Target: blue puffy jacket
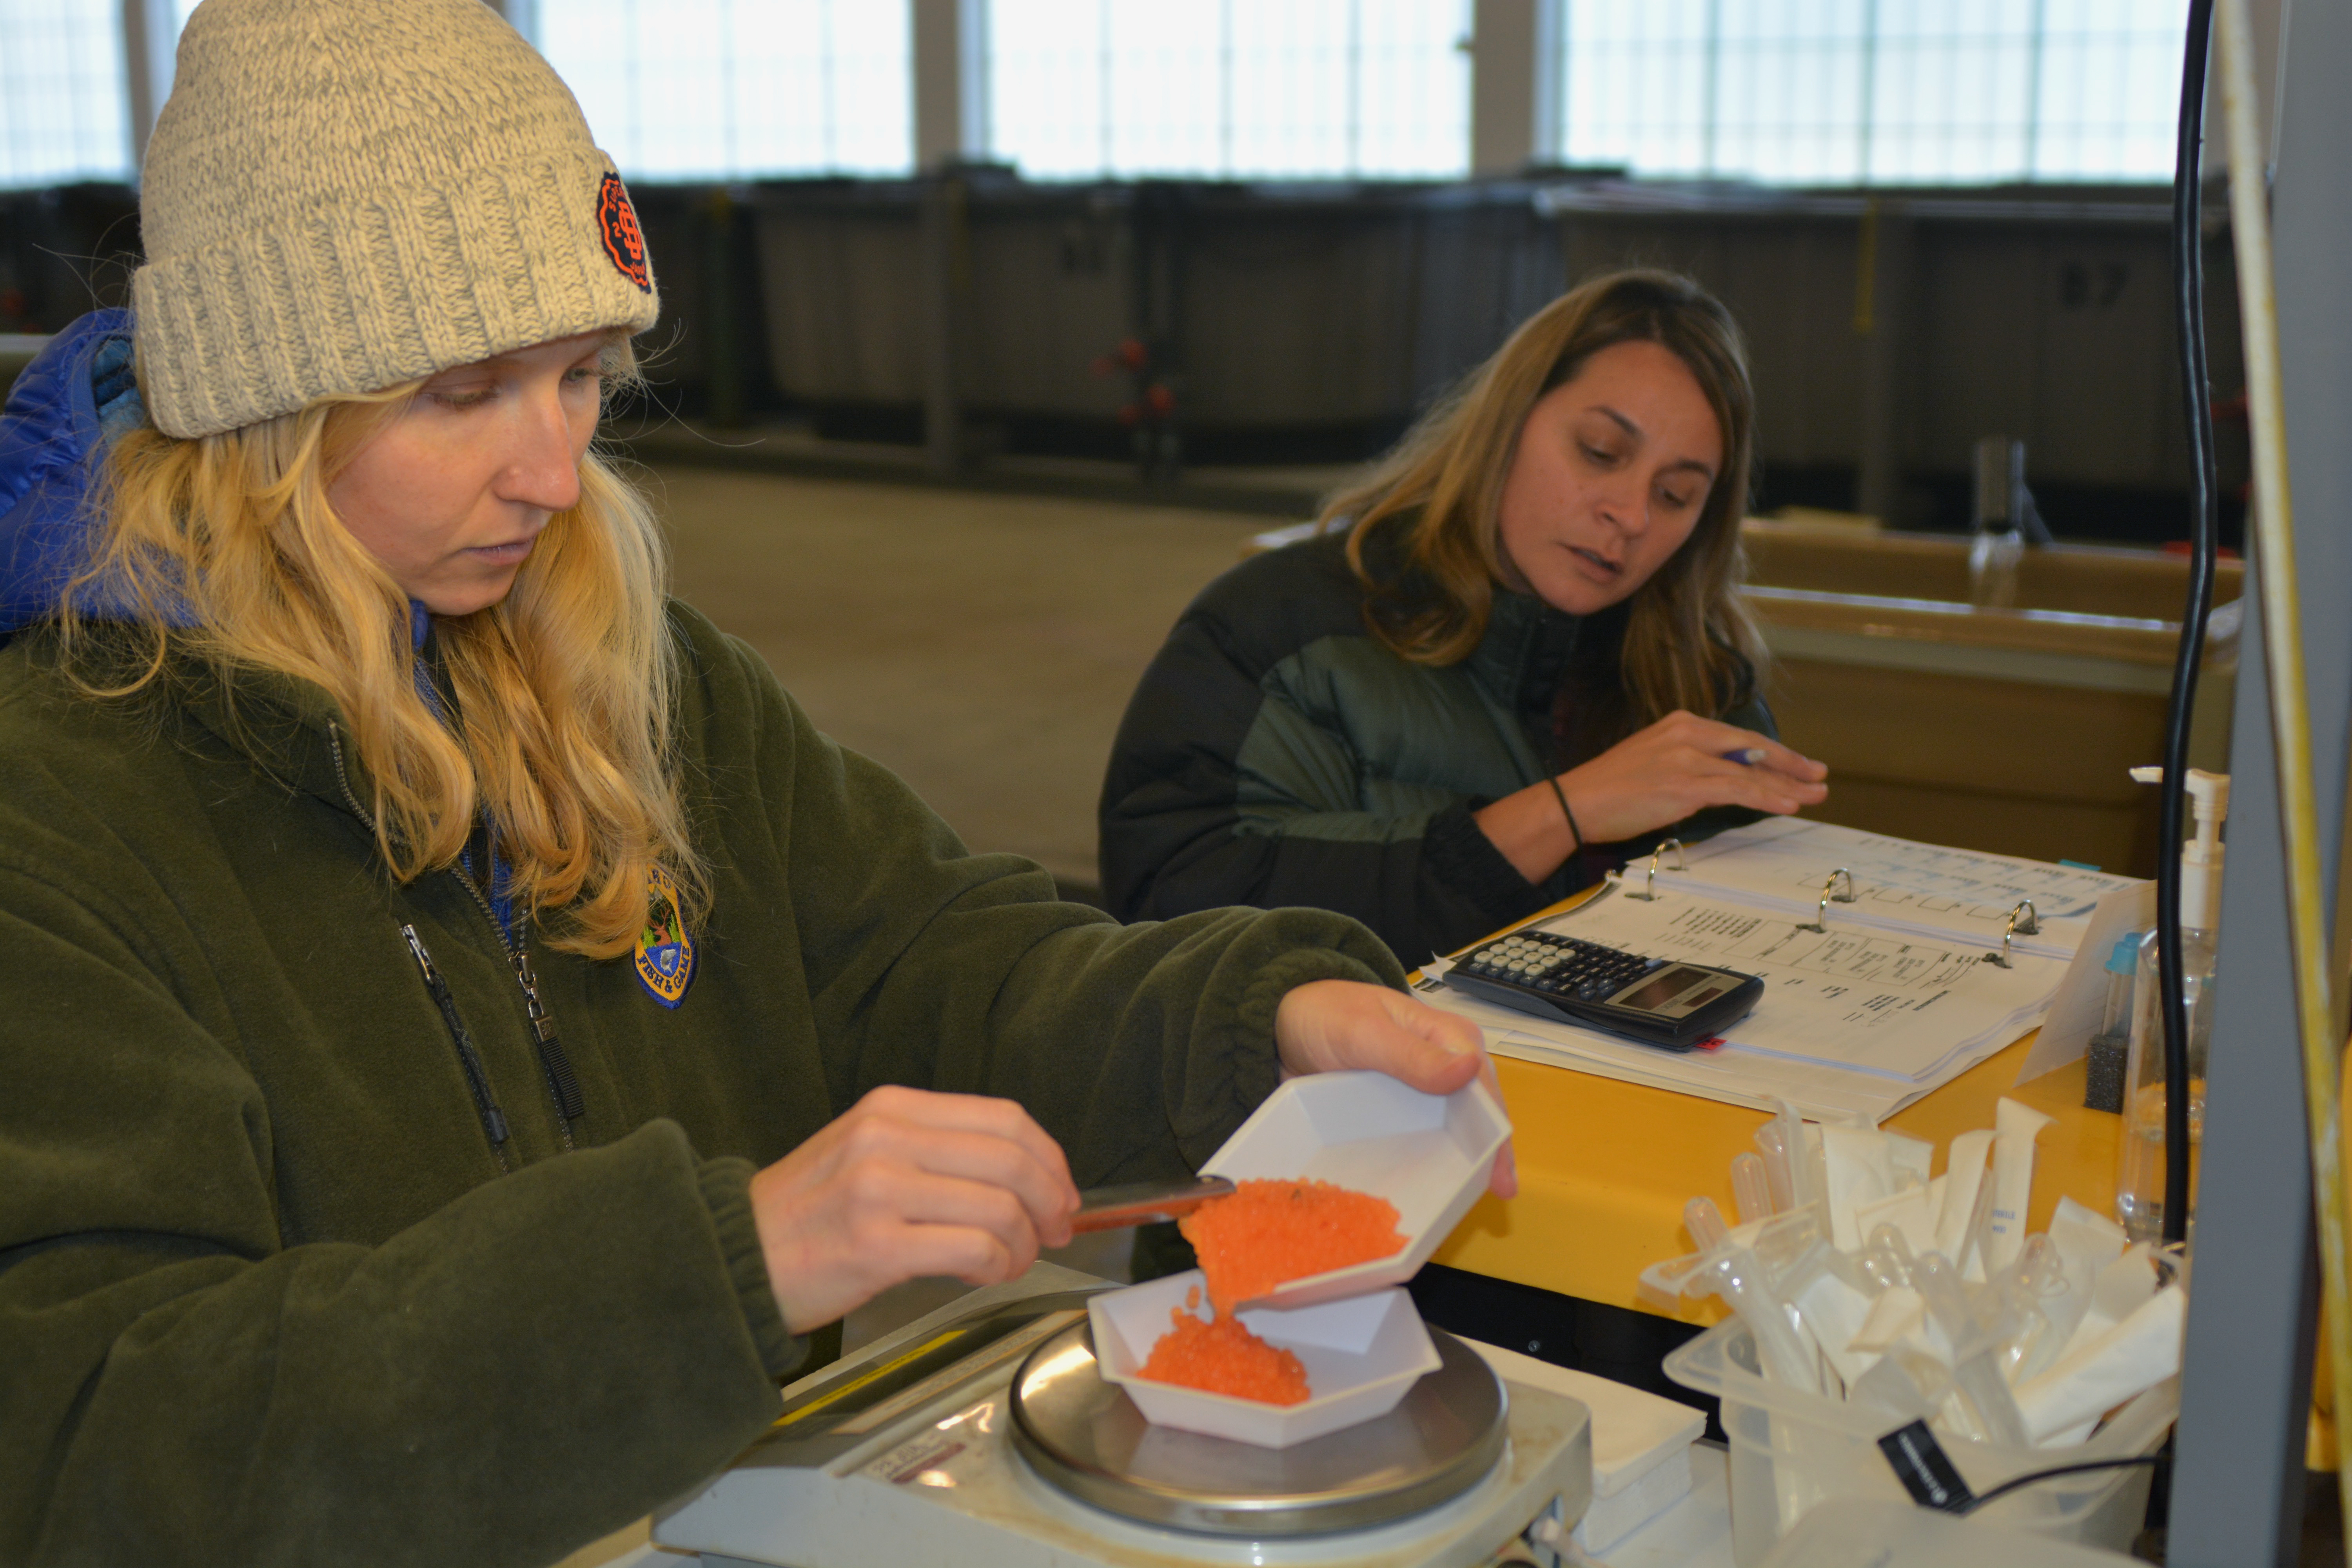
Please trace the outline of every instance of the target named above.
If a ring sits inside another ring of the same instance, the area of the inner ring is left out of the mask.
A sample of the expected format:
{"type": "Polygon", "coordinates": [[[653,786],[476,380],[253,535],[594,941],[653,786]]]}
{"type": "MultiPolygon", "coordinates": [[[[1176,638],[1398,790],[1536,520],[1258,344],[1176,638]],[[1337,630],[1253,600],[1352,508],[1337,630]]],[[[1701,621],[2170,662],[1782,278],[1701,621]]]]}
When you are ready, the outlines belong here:
{"type": "Polygon", "coordinates": [[[20,629],[56,610],[66,586],[86,563],[94,518],[88,504],[91,479],[110,443],[147,418],[135,382],[131,312],[120,309],[89,312],[68,326],[19,374],[0,414],[0,635],[20,629]]]}

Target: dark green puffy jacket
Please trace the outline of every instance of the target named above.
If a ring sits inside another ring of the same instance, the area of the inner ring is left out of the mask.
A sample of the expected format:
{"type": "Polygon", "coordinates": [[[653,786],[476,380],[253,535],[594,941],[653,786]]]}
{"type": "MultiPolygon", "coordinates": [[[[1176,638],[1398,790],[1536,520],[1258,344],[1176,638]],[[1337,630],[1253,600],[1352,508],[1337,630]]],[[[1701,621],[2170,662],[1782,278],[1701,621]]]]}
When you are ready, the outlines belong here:
{"type": "MultiPolygon", "coordinates": [[[[1109,763],[1099,810],[1099,865],[1107,905],[1123,920],[1157,919],[1223,905],[1306,905],[1346,913],[1371,927],[1407,966],[1456,948],[1570,893],[1668,834],[1690,840],[1753,817],[1750,812],[1712,810],[1635,841],[1580,853],[1543,883],[1528,883],[1483,834],[1472,813],[1559,770],[1554,701],[1571,663],[1611,669],[1622,612],[1579,620],[1528,595],[1496,590],[1487,632],[1468,659],[1441,669],[1403,660],[1370,635],[1342,535],[1324,535],[1246,560],[1214,581],[1184,612],[1130,699],[1109,763]]],[[[1725,721],[1777,736],[1764,702],[1752,698],[1726,706],[1725,721]]]]}
{"type": "Polygon", "coordinates": [[[696,1485],[762,1430],[810,1348],[784,1331],[748,1204],[747,1181],[879,1083],[1014,1097],[1062,1142],[1080,1183],[1175,1174],[1204,1159],[1276,1083],[1271,1018],[1285,991],[1314,978],[1402,979],[1370,933],[1324,913],[1225,911],[1128,929],[1055,897],[1043,871],[1011,856],[974,856],[891,774],[817,734],[754,654],[679,606],[684,673],[677,714],[688,815],[715,884],[690,989],[674,1010],[655,1001],[625,957],[598,963],[531,943],[540,990],[578,1081],[569,1115],[535,1047],[515,971],[482,901],[454,870],[394,886],[376,852],[337,710],[317,689],[264,677],[239,682],[235,724],[217,684],[184,669],[169,700],[89,701],[66,689],[38,634],[0,652],[0,1564],[545,1564],[696,1485]],[[430,952],[501,1116],[496,1142],[453,1032],[401,929],[430,952]]]}

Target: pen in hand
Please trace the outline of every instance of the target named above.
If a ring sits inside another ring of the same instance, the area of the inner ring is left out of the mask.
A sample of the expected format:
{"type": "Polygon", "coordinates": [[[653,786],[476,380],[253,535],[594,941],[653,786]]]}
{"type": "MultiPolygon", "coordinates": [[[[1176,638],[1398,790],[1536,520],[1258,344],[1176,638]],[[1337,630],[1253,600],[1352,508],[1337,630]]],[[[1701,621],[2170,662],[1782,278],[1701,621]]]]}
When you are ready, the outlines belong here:
{"type": "Polygon", "coordinates": [[[1761,748],[1743,748],[1721,753],[1721,759],[1744,765],[1754,765],[1764,761],[1768,753],[1761,748]]]}

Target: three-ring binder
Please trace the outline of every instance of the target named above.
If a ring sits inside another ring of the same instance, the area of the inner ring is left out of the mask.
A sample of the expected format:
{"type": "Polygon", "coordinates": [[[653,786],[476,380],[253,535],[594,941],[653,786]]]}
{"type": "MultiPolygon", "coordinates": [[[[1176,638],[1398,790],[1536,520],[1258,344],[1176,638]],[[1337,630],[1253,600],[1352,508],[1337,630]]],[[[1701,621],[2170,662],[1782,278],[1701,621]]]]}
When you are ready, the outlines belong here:
{"type": "Polygon", "coordinates": [[[1797,930],[1826,933],[1825,915],[1828,902],[1850,903],[1857,901],[1850,868],[1842,867],[1832,872],[1825,880],[1820,895],[1815,921],[1808,923],[1799,923],[1797,930]],[[1842,879],[1845,889],[1842,893],[1835,891],[1842,879]]]}
{"type": "Polygon", "coordinates": [[[2038,914],[2031,897],[2020,900],[2009,912],[2003,934],[2001,950],[1999,953],[1987,955],[1986,962],[2005,969],[2011,968],[2010,955],[2013,938],[2016,934],[2038,934],[2038,914]]]}
{"type": "Polygon", "coordinates": [[[1662,841],[1654,849],[1650,860],[1643,891],[1637,893],[1625,892],[1624,897],[1648,901],[1655,900],[1654,883],[1663,854],[1669,847],[1675,852],[1676,861],[1672,869],[1680,872],[1686,870],[1683,843],[1679,839],[1671,837],[1662,841]]]}
{"type": "MultiPolygon", "coordinates": [[[[2038,912],[2032,898],[2021,899],[2007,914],[2000,952],[1987,954],[1983,962],[2006,969],[2013,967],[2011,959],[2015,936],[2039,934],[2038,912]]],[[[1798,922],[1795,930],[1826,934],[1826,910],[1830,902],[1851,903],[1858,900],[1850,869],[1841,866],[1827,877],[1818,897],[1816,917],[1812,922],[1798,922]]],[[[1654,855],[1650,876],[1654,881],[1657,860],[1654,855]]],[[[1645,893],[1628,895],[1643,899],[1653,895],[1645,893]]]]}

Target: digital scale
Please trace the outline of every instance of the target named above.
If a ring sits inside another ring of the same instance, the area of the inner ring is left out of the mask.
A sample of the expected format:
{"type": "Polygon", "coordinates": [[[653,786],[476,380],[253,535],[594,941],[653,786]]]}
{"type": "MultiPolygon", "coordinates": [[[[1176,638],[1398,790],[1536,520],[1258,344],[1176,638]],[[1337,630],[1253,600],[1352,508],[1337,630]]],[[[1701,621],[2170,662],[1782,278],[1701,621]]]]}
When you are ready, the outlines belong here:
{"type": "Polygon", "coordinates": [[[777,1424],[720,1476],[656,1519],[655,1542],[700,1554],[708,1568],[902,1568],[933,1563],[994,1568],[1223,1564],[1468,1568],[1504,1560],[1545,1562],[1589,1506],[1591,1471],[1589,1411],[1574,1399],[1501,1381],[1465,1342],[1431,1328],[1442,1360],[1387,1416],[1279,1450],[1150,1426],[1097,1370],[1085,1302],[1108,1282],[1042,1262],[1018,1280],[974,1292],[789,1388],[777,1424]]]}

